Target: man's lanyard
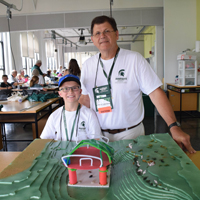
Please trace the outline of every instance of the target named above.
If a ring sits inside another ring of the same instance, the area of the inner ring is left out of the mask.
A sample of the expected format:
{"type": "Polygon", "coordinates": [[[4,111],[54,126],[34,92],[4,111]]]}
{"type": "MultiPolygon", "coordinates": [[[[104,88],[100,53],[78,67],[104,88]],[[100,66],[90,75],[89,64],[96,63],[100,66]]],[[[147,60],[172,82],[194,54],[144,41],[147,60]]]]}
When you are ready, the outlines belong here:
{"type": "Polygon", "coordinates": [[[109,75],[108,77],[104,69],[102,60],[100,59],[101,57],[101,52],[99,55],[98,63],[97,64],[97,68],[95,80],[95,87],[97,87],[96,84],[97,74],[99,62],[99,60],[103,70],[103,72],[105,76],[107,79],[109,87],[109,89],[111,89],[111,85],[110,81],[112,72],[117,58],[120,48],[118,46],[118,48],[115,55],[112,66],[111,67],[109,74],[109,75]]]}
{"type": "Polygon", "coordinates": [[[71,132],[70,140],[68,138],[68,133],[66,119],[65,112],[65,108],[63,105],[63,112],[64,124],[66,135],[67,141],[72,141],[71,140],[73,135],[75,125],[76,119],[78,115],[78,112],[80,115],[79,109],[80,111],[80,102],[77,108],[76,113],[73,124],[71,132]]]}

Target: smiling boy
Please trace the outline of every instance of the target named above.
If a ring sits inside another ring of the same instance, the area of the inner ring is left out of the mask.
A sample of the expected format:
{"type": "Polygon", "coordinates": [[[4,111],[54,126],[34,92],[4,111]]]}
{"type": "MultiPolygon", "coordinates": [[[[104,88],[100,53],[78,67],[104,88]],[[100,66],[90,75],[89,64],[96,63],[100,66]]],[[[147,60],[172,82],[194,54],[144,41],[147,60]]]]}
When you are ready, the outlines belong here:
{"type": "Polygon", "coordinates": [[[96,138],[102,135],[98,120],[94,112],[90,109],[78,103],[78,101],[82,91],[80,81],[78,77],[70,74],[63,77],[59,80],[59,95],[63,98],[64,102],[64,106],[61,107],[52,113],[48,119],[46,124],[40,137],[42,139],[49,139],[69,141],[73,141],[87,139],[96,138]]]}
{"type": "Polygon", "coordinates": [[[6,81],[8,81],[8,76],[6,75],[2,75],[2,79],[3,81],[0,86],[1,91],[3,89],[12,89],[12,85],[6,81]]]}

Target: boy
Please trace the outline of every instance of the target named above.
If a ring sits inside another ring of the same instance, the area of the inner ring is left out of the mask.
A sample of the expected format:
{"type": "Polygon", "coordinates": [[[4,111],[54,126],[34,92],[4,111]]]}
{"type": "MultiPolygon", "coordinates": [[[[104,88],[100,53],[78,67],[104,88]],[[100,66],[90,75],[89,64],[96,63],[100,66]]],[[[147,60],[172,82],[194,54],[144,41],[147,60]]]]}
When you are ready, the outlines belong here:
{"type": "Polygon", "coordinates": [[[0,86],[1,91],[3,89],[12,89],[12,85],[11,84],[7,82],[8,78],[8,76],[6,75],[2,75],[2,79],[3,81],[0,86]]]}
{"type": "Polygon", "coordinates": [[[42,139],[49,139],[69,141],[79,141],[85,139],[89,139],[98,137],[102,135],[100,127],[96,116],[94,112],[90,109],[82,105],[80,105],[78,101],[82,91],[80,82],[79,77],[69,74],[59,79],[59,95],[63,98],[64,102],[64,106],[61,107],[52,113],[48,119],[46,124],[40,137],[42,139]]]}

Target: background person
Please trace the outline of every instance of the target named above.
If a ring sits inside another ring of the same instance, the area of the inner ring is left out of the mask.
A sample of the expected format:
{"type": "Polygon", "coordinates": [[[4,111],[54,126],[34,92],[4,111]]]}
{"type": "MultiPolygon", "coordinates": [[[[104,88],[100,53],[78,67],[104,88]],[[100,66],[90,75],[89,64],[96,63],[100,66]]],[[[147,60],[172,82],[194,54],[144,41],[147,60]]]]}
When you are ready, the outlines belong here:
{"type": "Polygon", "coordinates": [[[69,73],[74,75],[80,77],[81,73],[81,71],[76,59],[71,59],[69,63],[69,73]]]}
{"type": "Polygon", "coordinates": [[[11,75],[8,76],[8,81],[12,86],[14,89],[18,84],[18,82],[16,77],[17,75],[17,71],[16,70],[12,70],[11,75]]]}
{"type": "Polygon", "coordinates": [[[3,83],[2,81],[0,87],[1,91],[3,89],[12,89],[12,85],[6,81],[8,81],[8,76],[6,75],[2,75],[2,77],[3,83]]]}
{"type": "Polygon", "coordinates": [[[173,138],[181,148],[186,148],[191,153],[195,152],[190,143],[190,136],[181,130],[176,121],[177,121],[170,103],[162,89],[160,87],[162,83],[145,59],[139,53],[118,48],[117,42],[119,35],[116,23],[114,19],[106,16],[100,16],[95,18],[94,18],[91,24],[91,38],[95,46],[99,49],[100,53],[88,59],[84,64],[82,69],[81,78],[83,93],[80,99],[80,102],[96,111],[97,116],[104,135],[112,141],[126,139],[133,139],[140,135],[144,135],[144,129],[142,121],[144,117],[144,107],[142,97],[142,93],[147,94],[169,127],[173,138]]]}
{"type": "Polygon", "coordinates": [[[37,60],[36,64],[31,68],[32,77],[33,76],[38,76],[39,80],[39,84],[43,86],[44,86],[45,82],[44,80],[44,76],[45,76],[47,75],[43,73],[40,68],[42,64],[42,61],[41,60],[37,60]]]}
{"type": "Polygon", "coordinates": [[[33,76],[30,81],[30,87],[33,88],[42,88],[42,90],[47,91],[47,89],[45,88],[43,88],[43,86],[39,84],[39,77],[37,76],[33,76]]]}

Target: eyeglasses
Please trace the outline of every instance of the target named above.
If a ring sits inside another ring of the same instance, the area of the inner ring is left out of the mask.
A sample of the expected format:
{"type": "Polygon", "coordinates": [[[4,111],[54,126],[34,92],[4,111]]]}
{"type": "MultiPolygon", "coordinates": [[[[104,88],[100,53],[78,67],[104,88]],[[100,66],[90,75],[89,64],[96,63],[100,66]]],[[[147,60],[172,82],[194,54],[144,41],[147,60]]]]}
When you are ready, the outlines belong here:
{"type": "Polygon", "coordinates": [[[80,86],[75,86],[71,87],[67,87],[61,88],[58,90],[65,92],[69,92],[70,90],[70,89],[75,92],[79,90],[80,88],[80,86]]]}
{"type": "Polygon", "coordinates": [[[92,35],[97,38],[100,37],[101,34],[106,35],[106,36],[110,34],[111,32],[115,32],[116,31],[104,30],[103,32],[99,32],[99,31],[92,35]]]}

